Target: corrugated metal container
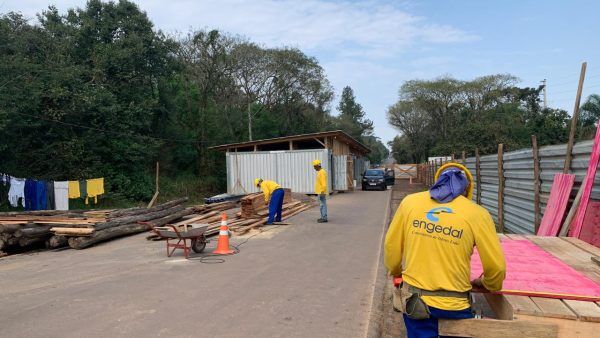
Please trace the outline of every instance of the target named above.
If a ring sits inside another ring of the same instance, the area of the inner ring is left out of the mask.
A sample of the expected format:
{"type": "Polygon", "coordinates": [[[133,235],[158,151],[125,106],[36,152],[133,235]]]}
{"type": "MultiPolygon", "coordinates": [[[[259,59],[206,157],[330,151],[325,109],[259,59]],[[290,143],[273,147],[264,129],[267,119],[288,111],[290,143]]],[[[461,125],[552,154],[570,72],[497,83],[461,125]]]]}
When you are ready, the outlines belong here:
{"type": "Polygon", "coordinates": [[[348,190],[347,167],[347,163],[348,155],[333,155],[333,167],[331,171],[333,174],[331,175],[333,179],[333,189],[336,190],[342,190],[340,191],[348,190]]]}
{"type": "Polygon", "coordinates": [[[318,159],[322,161],[322,166],[329,174],[328,186],[331,192],[332,183],[330,151],[325,149],[313,150],[272,151],[254,152],[226,152],[227,178],[227,193],[247,193],[258,192],[258,188],[254,187],[253,180],[259,178],[274,180],[284,187],[291,188],[293,192],[306,193],[314,193],[314,186],[316,178],[316,173],[311,164],[313,160],[318,159]]]}

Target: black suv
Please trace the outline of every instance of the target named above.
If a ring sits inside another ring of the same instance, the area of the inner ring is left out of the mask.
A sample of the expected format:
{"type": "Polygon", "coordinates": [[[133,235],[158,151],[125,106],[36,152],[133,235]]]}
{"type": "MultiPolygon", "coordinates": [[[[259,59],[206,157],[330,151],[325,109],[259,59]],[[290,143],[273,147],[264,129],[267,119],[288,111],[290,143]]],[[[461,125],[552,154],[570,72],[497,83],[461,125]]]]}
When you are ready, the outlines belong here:
{"type": "Polygon", "coordinates": [[[385,172],[381,169],[367,169],[362,175],[362,190],[375,189],[382,190],[382,191],[387,189],[386,178],[385,172]]]}

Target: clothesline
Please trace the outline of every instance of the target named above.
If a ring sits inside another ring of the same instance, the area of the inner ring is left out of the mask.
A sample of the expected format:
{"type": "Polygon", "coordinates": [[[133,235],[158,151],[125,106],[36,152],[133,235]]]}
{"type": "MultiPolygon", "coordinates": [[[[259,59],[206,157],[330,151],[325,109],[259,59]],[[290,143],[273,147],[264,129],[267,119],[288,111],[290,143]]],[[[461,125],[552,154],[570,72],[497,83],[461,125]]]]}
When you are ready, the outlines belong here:
{"type": "Polygon", "coordinates": [[[27,210],[68,210],[69,206],[69,199],[84,198],[86,204],[89,204],[89,198],[94,198],[94,203],[97,203],[97,196],[104,194],[104,178],[96,178],[77,181],[58,181],[30,179],[20,178],[5,174],[0,173],[0,185],[8,196],[8,203],[13,207],[23,206],[27,210]]]}

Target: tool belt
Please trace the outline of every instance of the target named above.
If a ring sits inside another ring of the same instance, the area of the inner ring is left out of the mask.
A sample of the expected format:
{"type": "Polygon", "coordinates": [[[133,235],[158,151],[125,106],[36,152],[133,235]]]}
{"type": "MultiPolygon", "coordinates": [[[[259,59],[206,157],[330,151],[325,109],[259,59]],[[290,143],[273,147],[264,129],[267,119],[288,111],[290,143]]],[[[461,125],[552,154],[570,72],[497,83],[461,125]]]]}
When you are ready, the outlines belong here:
{"type": "Polygon", "coordinates": [[[404,281],[400,288],[400,297],[402,312],[406,314],[410,319],[419,320],[430,318],[430,312],[429,308],[422,298],[422,296],[450,297],[466,299],[470,301],[470,292],[464,292],[440,290],[433,291],[425,290],[410,285],[404,281]]]}

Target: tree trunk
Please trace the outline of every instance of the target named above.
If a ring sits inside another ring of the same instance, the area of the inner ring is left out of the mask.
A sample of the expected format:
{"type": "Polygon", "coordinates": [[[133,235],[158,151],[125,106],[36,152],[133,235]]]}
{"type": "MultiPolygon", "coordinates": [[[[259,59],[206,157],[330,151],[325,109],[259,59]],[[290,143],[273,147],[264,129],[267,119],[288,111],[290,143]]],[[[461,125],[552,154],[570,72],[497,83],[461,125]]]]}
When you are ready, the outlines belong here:
{"type": "Polygon", "coordinates": [[[52,234],[50,230],[53,226],[54,227],[58,225],[44,225],[42,226],[23,228],[15,232],[15,237],[31,237],[29,238],[36,237],[50,235],[52,234]]]}
{"type": "Polygon", "coordinates": [[[174,206],[179,205],[187,201],[189,199],[186,197],[174,200],[155,206],[151,208],[133,208],[121,210],[118,210],[109,214],[107,218],[118,218],[131,216],[143,214],[151,212],[158,211],[170,208],[174,206]]]}
{"type": "Polygon", "coordinates": [[[97,231],[107,229],[113,227],[125,224],[129,224],[139,222],[152,220],[160,218],[174,214],[184,210],[184,206],[180,205],[168,209],[157,211],[152,212],[139,215],[122,217],[106,222],[97,224],[92,227],[97,231]]]}
{"type": "Polygon", "coordinates": [[[68,241],[67,237],[59,235],[55,235],[51,237],[46,241],[46,247],[52,249],[66,246],[68,245],[68,241]]]}
{"type": "Polygon", "coordinates": [[[100,242],[110,239],[124,236],[141,232],[147,231],[148,227],[146,225],[138,224],[126,224],[124,225],[117,226],[94,232],[91,236],[87,237],[72,237],[68,239],[69,247],[76,249],[83,249],[93,245],[100,242]]]}

